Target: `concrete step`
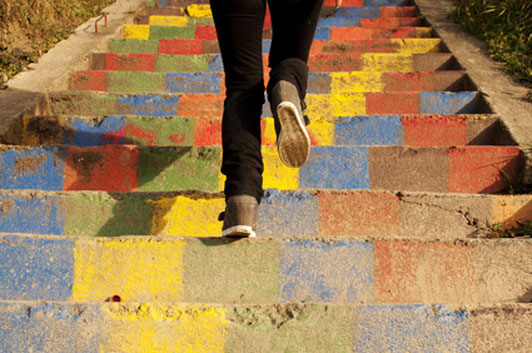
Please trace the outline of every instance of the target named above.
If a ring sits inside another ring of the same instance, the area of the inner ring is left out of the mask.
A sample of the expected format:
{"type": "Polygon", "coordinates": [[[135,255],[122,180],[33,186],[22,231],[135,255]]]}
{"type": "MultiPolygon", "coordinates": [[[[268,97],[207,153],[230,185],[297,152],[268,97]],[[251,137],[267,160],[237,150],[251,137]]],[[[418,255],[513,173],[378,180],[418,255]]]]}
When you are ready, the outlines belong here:
{"type": "MultiPolygon", "coordinates": [[[[393,38],[389,39],[361,40],[318,40],[314,41],[309,55],[315,55],[369,53],[388,53],[419,54],[444,52],[445,48],[439,38],[414,38],[398,39],[393,38]]],[[[164,39],[158,40],[140,39],[121,39],[111,41],[109,45],[109,52],[116,53],[151,53],[173,55],[219,54],[218,42],[214,40],[180,39],[164,39]]],[[[271,41],[263,40],[263,54],[269,53],[271,41]]]]}
{"type": "Polygon", "coordinates": [[[368,40],[392,38],[402,39],[413,38],[428,38],[433,37],[433,32],[430,27],[410,26],[401,26],[386,29],[384,25],[382,28],[346,27],[321,28],[315,37],[316,40],[335,40],[339,41],[346,40],[368,40]]]}
{"type": "MultiPolygon", "coordinates": [[[[396,7],[388,8],[382,17],[382,10],[387,8],[371,7],[342,7],[318,19],[318,28],[337,27],[349,27],[376,28],[386,30],[391,30],[406,26],[416,27],[424,25],[422,21],[415,13],[415,7],[405,8],[413,11],[404,11],[404,8],[396,7]]],[[[179,16],[183,11],[178,8],[175,12],[176,16],[164,16],[152,15],[147,18],[140,18],[137,24],[124,24],[124,37],[140,38],[136,36],[141,33],[150,33],[154,30],[154,39],[159,39],[155,34],[165,31],[158,26],[178,26],[176,27],[211,26],[215,24],[209,9],[209,17],[196,18],[193,16],[179,16]]],[[[267,14],[264,23],[264,28],[272,29],[271,17],[267,14]]],[[[147,40],[151,35],[147,37],[142,38],[147,40]]]]}
{"type": "MultiPolygon", "coordinates": [[[[409,54],[385,53],[374,53],[362,54],[350,54],[318,55],[310,56],[308,65],[311,73],[320,72],[361,71],[406,72],[453,71],[462,69],[452,54],[444,53],[409,54]]],[[[197,73],[204,72],[223,72],[223,66],[221,56],[217,54],[183,55],[170,55],[151,53],[93,53],[90,57],[89,70],[128,71],[197,73]]],[[[267,62],[267,55],[263,55],[264,71],[268,73],[267,62]]]]}
{"type": "MultiPolygon", "coordinates": [[[[326,73],[311,73],[309,77],[307,94],[339,94],[356,93],[419,92],[448,91],[448,92],[473,91],[477,89],[465,72],[457,70],[453,71],[440,71],[408,73],[404,72],[359,71],[326,73]]],[[[192,73],[171,72],[117,71],[95,70],[91,71],[78,71],[72,77],[70,83],[70,90],[81,91],[86,90],[125,93],[204,93],[221,94],[225,93],[224,74],[220,72],[192,73]]]]}
{"type": "MultiPolygon", "coordinates": [[[[124,30],[124,34],[125,38],[149,39],[162,39],[166,38],[187,39],[216,40],[217,36],[214,25],[204,19],[192,19],[188,17],[178,16],[173,17],[165,16],[151,16],[142,21],[149,22],[144,24],[140,23],[136,25],[125,25],[124,30]]],[[[429,27],[421,27],[418,21],[408,20],[415,25],[409,26],[407,21],[401,26],[393,24],[401,19],[391,18],[389,24],[376,25],[379,23],[369,22],[366,27],[345,27],[323,26],[317,28],[314,37],[315,40],[364,40],[390,38],[427,38],[432,37],[432,29],[429,27]]],[[[263,29],[263,39],[271,40],[272,36],[272,29],[267,27],[263,29]]]]}
{"type": "Polygon", "coordinates": [[[0,303],[0,316],[6,324],[0,343],[0,350],[12,352],[46,352],[69,353],[73,351],[81,353],[95,352],[97,346],[106,352],[143,353],[151,351],[168,352],[193,352],[202,353],[225,352],[369,352],[504,352],[527,353],[532,343],[531,335],[522,334],[531,326],[532,308],[530,304],[508,304],[366,305],[295,304],[271,305],[233,305],[149,303],[126,304],[118,303],[105,303],[23,302],[18,301],[0,303]]]}
{"type": "Polygon", "coordinates": [[[174,7],[180,7],[187,6],[195,4],[205,4],[205,5],[209,4],[209,0],[149,0],[147,4],[147,8],[153,7],[157,8],[174,7]]]}
{"type": "MultiPolygon", "coordinates": [[[[512,182],[517,181],[522,164],[520,148],[511,146],[416,147],[356,145],[352,146],[312,146],[309,158],[305,165],[298,169],[285,167],[279,159],[276,147],[263,145],[262,152],[264,164],[263,184],[265,188],[292,189],[310,189],[314,188],[335,189],[403,190],[414,191],[473,193],[492,193],[502,191],[508,187],[505,176],[512,182]]],[[[214,191],[223,189],[224,178],[219,171],[221,163],[221,147],[180,147],[113,145],[94,147],[62,146],[34,147],[3,145],[0,154],[0,184],[6,189],[69,190],[103,190],[112,192],[193,190],[214,191]]]]}
{"type": "MultiPolygon", "coordinates": [[[[481,114],[492,113],[480,92],[462,91],[464,92],[406,92],[372,93],[307,94],[306,98],[307,108],[306,113],[311,119],[330,117],[383,114],[437,114],[442,115],[465,114],[481,114]]],[[[203,94],[199,93],[183,94],[145,94],[133,95],[103,92],[81,91],[77,92],[62,92],[49,94],[50,106],[50,113],[54,115],[94,115],[98,116],[115,115],[165,116],[172,115],[191,117],[205,117],[220,118],[223,113],[224,94],[203,94]]],[[[265,103],[263,117],[272,117],[269,105],[265,103]]]]}
{"type": "Polygon", "coordinates": [[[484,302],[527,303],[532,302],[532,240],[470,240],[466,242],[369,239],[245,239],[241,240],[143,237],[105,238],[70,238],[0,235],[0,252],[5,265],[0,272],[0,300],[49,300],[101,303],[118,294],[122,302],[159,302],[241,304],[306,302],[340,304],[389,304],[480,303],[484,302]]]}
{"type": "MultiPolygon", "coordinates": [[[[342,5],[344,7],[367,7],[412,6],[416,4],[411,0],[343,0],[342,5]]],[[[191,5],[209,6],[209,1],[205,0],[150,0],[145,10],[159,9],[163,10],[166,8],[184,8],[191,5]]],[[[336,0],[325,0],[323,4],[323,8],[332,8],[336,6],[336,0]]]]}
{"type": "MultiPolygon", "coordinates": [[[[156,146],[221,146],[221,118],[193,118],[173,116],[160,117],[120,116],[91,117],[86,116],[26,116],[19,122],[20,130],[12,132],[19,137],[10,143],[32,146],[47,145],[97,146],[122,144],[156,146]]],[[[307,126],[312,146],[369,145],[399,145],[417,147],[480,145],[515,145],[510,135],[498,117],[494,115],[381,115],[315,119],[307,126]]],[[[264,118],[262,122],[262,145],[276,145],[276,136],[271,118],[264,118]]]]}
{"type": "Polygon", "coordinates": [[[326,72],[349,71],[375,71],[418,72],[462,70],[461,66],[451,54],[445,53],[408,54],[386,53],[356,53],[354,54],[328,54],[313,56],[310,57],[309,66],[310,72],[326,72]]]}
{"type": "MultiPolygon", "coordinates": [[[[368,19],[401,18],[414,18],[418,16],[417,10],[416,6],[357,6],[359,7],[346,6],[338,7],[324,6],[321,10],[318,26],[325,26],[338,23],[341,26],[359,26],[363,25],[363,20],[368,19]]],[[[147,7],[136,17],[136,24],[153,24],[160,25],[159,20],[164,17],[171,19],[179,17],[187,18],[171,24],[180,26],[187,25],[194,25],[194,19],[208,19],[212,21],[212,13],[209,5],[193,4],[192,5],[161,8],[147,7]]],[[[271,17],[269,8],[266,8],[264,27],[271,28],[271,17]]]]}
{"type": "MultiPolygon", "coordinates": [[[[417,18],[385,18],[372,20],[362,20],[361,27],[351,27],[348,20],[341,21],[336,19],[325,22],[326,18],[319,21],[314,38],[316,40],[355,40],[394,38],[427,38],[432,37],[432,29],[428,27],[422,27],[422,22],[417,18]]],[[[213,23],[207,19],[192,19],[188,17],[176,16],[150,16],[150,24],[123,25],[123,39],[157,40],[164,39],[185,39],[208,40],[216,40],[217,36],[213,23]]],[[[263,29],[263,39],[271,41],[272,35],[271,26],[263,29]]]]}
{"type": "MultiPolygon", "coordinates": [[[[323,6],[320,13],[321,18],[343,17],[364,19],[365,18],[397,18],[414,17],[418,16],[418,11],[416,6],[367,6],[356,4],[358,6],[342,6],[337,8],[336,6],[323,6]]],[[[153,7],[145,7],[138,12],[136,18],[136,23],[141,24],[152,24],[149,17],[186,17],[190,19],[201,18],[212,18],[212,12],[208,4],[187,4],[185,3],[179,6],[153,7]]],[[[265,25],[271,25],[271,15],[268,6],[265,13],[265,25]]]]}
{"type": "MultiPolygon", "coordinates": [[[[532,218],[532,196],[454,194],[349,190],[344,191],[326,190],[296,190],[282,191],[268,189],[259,208],[257,237],[311,237],[326,238],[347,236],[353,238],[382,237],[402,239],[429,239],[452,240],[487,236],[493,224],[500,224],[504,228],[532,218]]],[[[0,232],[52,235],[85,236],[155,235],[166,236],[220,237],[222,223],[216,220],[225,206],[224,197],[222,193],[184,192],[148,193],[114,193],[90,191],[71,191],[1,190],[0,195],[0,232]]]]}

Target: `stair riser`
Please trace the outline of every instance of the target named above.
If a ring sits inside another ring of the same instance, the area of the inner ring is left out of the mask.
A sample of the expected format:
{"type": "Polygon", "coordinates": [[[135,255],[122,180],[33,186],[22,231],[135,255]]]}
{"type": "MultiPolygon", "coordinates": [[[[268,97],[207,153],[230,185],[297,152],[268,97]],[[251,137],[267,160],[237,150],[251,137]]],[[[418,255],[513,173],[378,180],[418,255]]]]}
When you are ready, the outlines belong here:
{"type": "MultiPolygon", "coordinates": [[[[393,22],[387,26],[378,22],[372,25],[376,28],[352,27],[339,27],[323,26],[317,27],[314,37],[315,40],[365,40],[395,38],[428,38],[432,37],[432,29],[428,27],[420,27],[417,21],[410,21],[416,26],[408,26],[409,22],[399,23],[397,19],[395,25],[393,22]]],[[[149,28],[143,27],[126,27],[125,37],[130,38],[149,39],[153,40],[166,38],[183,39],[212,40],[216,40],[217,36],[215,28],[210,22],[203,20],[175,19],[176,24],[172,26],[172,21],[165,17],[155,19],[151,18],[151,24],[149,28]],[[153,23],[160,23],[159,26],[153,23]]],[[[270,27],[263,30],[263,39],[267,40],[271,40],[272,36],[272,31],[270,27]]],[[[138,23],[138,25],[145,26],[149,24],[150,18],[141,19],[144,23],[138,23]]]]}
{"type": "MultiPolygon", "coordinates": [[[[389,6],[410,6],[414,4],[412,0],[343,0],[342,6],[349,7],[376,6],[374,7],[389,6]]],[[[193,1],[187,0],[153,0],[152,4],[149,6],[162,8],[167,7],[182,7],[187,6],[193,4],[206,4],[210,3],[206,0],[197,0],[193,1]]],[[[324,0],[323,6],[333,7],[336,6],[335,0],[324,0]]]]}
{"type": "MultiPolygon", "coordinates": [[[[492,224],[515,225],[517,221],[531,220],[532,202],[530,195],[518,196],[498,196],[474,195],[466,197],[452,194],[427,195],[423,194],[352,191],[341,192],[329,191],[285,191],[268,190],[259,208],[259,226],[257,231],[258,237],[351,237],[384,236],[393,238],[438,239],[465,239],[475,236],[484,236],[492,224]]],[[[220,237],[222,224],[216,219],[225,206],[223,194],[181,193],[137,193],[59,192],[3,191],[0,198],[2,214],[0,232],[57,235],[117,236],[122,235],[173,235],[197,237],[220,237]]]]}
{"type": "MultiPolygon", "coordinates": [[[[381,53],[375,54],[362,54],[328,55],[310,56],[309,61],[310,73],[321,72],[352,71],[410,72],[423,72],[451,70],[460,70],[460,67],[451,55],[443,53],[419,54],[407,54],[381,53]]],[[[198,73],[203,72],[223,72],[222,60],[220,55],[164,55],[145,53],[100,53],[91,55],[90,70],[125,71],[164,72],[198,73]]],[[[267,55],[263,55],[264,72],[269,72],[267,55]]]]}
{"type": "Polygon", "coordinates": [[[450,242],[425,242],[382,240],[354,240],[332,241],[306,240],[268,241],[246,240],[235,242],[224,240],[166,239],[68,240],[2,236],[0,252],[6,264],[6,270],[0,272],[0,278],[3,284],[0,294],[1,300],[52,300],[81,302],[104,302],[116,294],[125,302],[243,303],[271,303],[314,302],[340,304],[474,302],[531,302],[532,294],[528,292],[532,279],[527,275],[532,269],[532,241],[481,241],[465,244],[450,242]],[[231,287],[226,286],[226,280],[231,280],[231,287]]]}
{"type": "MultiPolygon", "coordinates": [[[[513,181],[517,179],[521,165],[521,153],[518,147],[475,146],[456,148],[418,148],[375,146],[316,146],[311,148],[309,159],[301,169],[287,168],[278,157],[276,147],[263,147],[262,152],[264,163],[263,184],[265,188],[292,189],[302,188],[396,190],[442,192],[490,193],[504,190],[507,186],[500,169],[513,181]]],[[[218,147],[192,148],[188,147],[146,147],[109,145],[102,147],[64,147],[34,148],[16,147],[0,153],[1,164],[0,183],[10,189],[36,189],[52,191],[69,190],[99,190],[120,192],[190,190],[217,191],[223,189],[223,178],[219,171],[222,150],[218,147]]]]}
{"type": "MultiPolygon", "coordinates": [[[[328,94],[406,92],[459,91],[473,91],[475,87],[463,71],[445,71],[406,73],[396,72],[370,72],[359,71],[355,72],[318,73],[310,74],[309,79],[307,93],[312,94],[328,94]]],[[[225,92],[224,73],[177,73],[106,71],[79,71],[73,77],[70,83],[70,90],[85,90],[127,93],[147,93],[151,92],[180,93],[205,93],[220,94],[225,92]]],[[[265,85],[269,79],[265,77],[265,85]]]]}
{"type": "MultiPolygon", "coordinates": [[[[409,26],[415,27],[422,25],[422,21],[416,16],[415,11],[410,8],[406,9],[396,8],[388,8],[388,11],[381,11],[386,8],[368,7],[360,7],[358,8],[341,8],[328,14],[323,14],[317,24],[317,28],[346,27],[357,27],[387,30],[396,29],[400,27],[409,26]]],[[[135,24],[128,24],[124,25],[124,38],[160,39],[160,36],[155,34],[166,29],[150,27],[153,26],[166,26],[183,27],[206,26],[215,25],[212,17],[197,18],[182,16],[178,14],[182,11],[177,10],[175,16],[159,16],[155,15],[148,18],[143,18],[135,24]],[[156,32],[152,35],[138,37],[139,34],[151,33],[152,29],[156,32]]],[[[264,23],[264,29],[272,29],[272,23],[269,14],[267,14],[264,23]]]]}
{"type": "MultiPolygon", "coordinates": [[[[464,91],[456,93],[450,92],[402,92],[380,93],[324,94],[308,94],[306,98],[307,108],[305,112],[311,119],[333,117],[382,114],[434,114],[443,115],[466,114],[483,114],[491,112],[480,93],[464,91]]],[[[133,95],[107,94],[93,94],[89,92],[69,93],[50,94],[51,115],[88,115],[93,116],[118,115],[163,116],[175,115],[188,117],[219,118],[223,115],[224,94],[196,94],[174,95],[147,94],[133,95]]],[[[263,117],[272,117],[268,103],[264,105],[263,117]]]]}
{"type": "MultiPolygon", "coordinates": [[[[416,17],[372,19],[333,18],[319,19],[314,40],[341,40],[393,38],[424,38],[431,37],[432,31],[422,26],[422,22],[416,17]],[[352,37],[345,35],[352,32],[356,34],[352,37]],[[358,30],[353,30],[352,26],[357,26],[358,30]]],[[[181,39],[216,40],[217,36],[212,19],[191,19],[184,17],[167,18],[163,17],[151,17],[148,24],[124,25],[123,34],[124,39],[158,40],[165,39],[181,39]]],[[[263,39],[271,39],[271,24],[264,23],[263,39]]]]}
{"type": "Polygon", "coordinates": [[[259,352],[270,351],[339,352],[362,351],[383,352],[397,351],[398,346],[401,352],[437,352],[443,349],[453,352],[489,352],[492,348],[502,352],[512,346],[512,352],[526,352],[532,343],[529,335],[522,335],[531,325],[532,310],[529,305],[400,305],[365,305],[357,306],[309,304],[299,304],[251,306],[230,306],[137,304],[125,305],[120,304],[2,303],[0,307],[0,317],[8,328],[2,334],[0,350],[8,352],[49,352],[68,353],[72,352],[89,353],[100,351],[113,352],[144,353],[157,347],[160,352],[259,352]]]}
{"type": "MultiPolygon", "coordinates": [[[[411,6],[415,4],[410,0],[344,0],[341,6],[348,7],[352,7],[373,6],[377,7],[388,6],[411,6]]],[[[154,0],[148,2],[147,10],[170,8],[176,8],[174,7],[183,8],[195,4],[202,5],[200,4],[208,5],[210,1],[204,0],[154,0]]],[[[322,3],[324,7],[336,7],[336,0],[326,0],[322,3]]]]}
{"type": "MultiPolygon", "coordinates": [[[[309,55],[339,54],[360,53],[397,53],[418,54],[443,52],[445,48],[443,46],[440,39],[434,38],[420,38],[418,39],[382,39],[362,41],[358,40],[348,41],[328,41],[318,40],[314,41],[309,55]]],[[[174,39],[148,40],[145,38],[141,39],[123,39],[110,42],[109,52],[116,53],[153,53],[175,55],[219,54],[218,42],[214,40],[174,39]]],[[[264,40],[262,50],[263,54],[268,54],[270,50],[271,41],[264,40]]]]}
{"type": "MultiPolygon", "coordinates": [[[[426,147],[476,145],[513,145],[500,120],[495,115],[374,115],[323,119],[314,119],[307,128],[312,146],[367,145],[401,145],[415,147],[426,147]]],[[[17,144],[32,146],[47,145],[98,146],[117,144],[160,146],[221,146],[221,120],[212,118],[111,116],[99,118],[87,117],[38,117],[23,117],[18,134],[17,144]]],[[[262,144],[270,146],[277,144],[272,118],[266,118],[261,121],[262,133],[262,144]]]]}

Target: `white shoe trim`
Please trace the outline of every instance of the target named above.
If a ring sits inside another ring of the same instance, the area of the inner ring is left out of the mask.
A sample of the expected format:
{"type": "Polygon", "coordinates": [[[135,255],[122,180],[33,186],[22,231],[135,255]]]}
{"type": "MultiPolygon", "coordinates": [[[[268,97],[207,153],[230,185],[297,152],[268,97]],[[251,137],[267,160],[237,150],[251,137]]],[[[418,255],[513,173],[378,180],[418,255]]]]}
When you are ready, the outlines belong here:
{"type": "Polygon", "coordinates": [[[230,227],[222,231],[222,236],[225,237],[256,237],[256,233],[253,231],[251,226],[243,225],[237,225],[230,227]]]}

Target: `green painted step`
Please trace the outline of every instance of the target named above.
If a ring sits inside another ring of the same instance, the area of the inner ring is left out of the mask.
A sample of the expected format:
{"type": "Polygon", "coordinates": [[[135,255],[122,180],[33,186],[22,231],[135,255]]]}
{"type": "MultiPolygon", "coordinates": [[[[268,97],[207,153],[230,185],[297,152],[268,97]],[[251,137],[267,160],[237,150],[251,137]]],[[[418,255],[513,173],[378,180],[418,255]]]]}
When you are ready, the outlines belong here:
{"type": "MultiPolygon", "coordinates": [[[[321,73],[310,73],[307,91],[308,94],[339,94],[362,93],[415,92],[429,92],[444,91],[448,92],[473,91],[477,89],[465,72],[456,70],[452,71],[416,72],[400,72],[364,71],[321,73]]],[[[139,94],[144,94],[164,92],[169,93],[206,93],[221,94],[225,92],[224,74],[216,72],[201,73],[157,72],[118,71],[97,70],[92,71],[79,71],[72,76],[70,83],[70,90],[79,90],[104,91],[116,93],[139,94]]]]}
{"type": "MultiPolygon", "coordinates": [[[[262,146],[262,154],[264,163],[263,184],[265,188],[292,189],[311,189],[315,188],[332,189],[405,190],[411,191],[489,193],[504,191],[508,187],[506,177],[513,183],[519,178],[522,157],[520,148],[513,146],[412,147],[396,146],[341,145],[337,146],[312,146],[307,164],[298,169],[285,167],[279,159],[276,146],[262,146]]],[[[220,147],[107,145],[92,147],[54,145],[48,147],[2,146],[0,154],[1,161],[0,182],[5,188],[20,189],[66,190],[103,190],[113,192],[191,190],[216,191],[223,189],[224,178],[219,172],[222,152],[220,147]]]]}
{"type": "Polygon", "coordinates": [[[532,293],[527,292],[532,284],[532,277],[524,274],[532,270],[532,243],[531,239],[517,240],[470,240],[466,242],[342,238],[307,239],[296,238],[274,239],[200,239],[173,237],[70,238],[0,235],[0,252],[11,272],[0,271],[3,286],[0,292],[0,300],[54,300],[101,303],[116,295],[124,302],[156,302],[236,304],[306,302],[341,304],[412,304],[501,302],[514,303],[532,301],[532,293]],[[18,257],[10,257],[14,253],[19,253],[18,257]]]}
{"type": "MultiPolygon", "coordinates": [[[[451,240],[488,236],[494,223],[508,228],[531,218],[532,195],[488,195],[375,191],[359,190],[296,190],[280,191],[268,188],[259,209],[259,227],[256,234],[260,237],[378,237],[428,240],[432,239],[451,240]]],[[[158,193],[134,192],[127,193],[83,191],[0,190],[0,232],[78,236],[163,235],[203,237],[221,237],[221,223],[216,219],[225,206],[223,194],[192,191],[158,193]]]]}
{"type": "Polygon", "coordinates": [[[165,352],[260,352],[384,352],[397,351],[398,347],[405,352],[481,352],[498,351],[527,352],[532,343],[531,335],[523,335],[531,325],[532,308],[530,304],[501,304],[373,305],[338,305],[306,303],[275,305],[233,305],[142,303],[135,304],[107,303],[94,304],[54,302],[17,302],[0,302],[0,317],[9,327],[3,334],[0,349],[12,352],[45,351],[91,353],[97,347],[109,352],[143,353],[156,347],[165,352]]]}
{"type": "MultiPolygon", "coordinates": [[[[434,114],[443,115],[466,114],[480,114],[491,113],[491,109],[484,99],[481,93],[474,91],[464,91],[460,92],[409,92],[310,94],[306,96],[307,109],[306,113],[311,119],[329,117],[386,114],[434,114]]],[[[68,91],[49,94],[50,110],[51,115],[95,115],[99,116],[116,115],[163,116],[173,115],[193,117],[206,117],[218,118],[222,116],[224,95],[209,93],[171,94],[125,94],[91,91],[68,91]]],[[[265,104],[262,116],[267,117],[272,117],[268,104],[265,104]]]]}
{"type": "MultiPolygon", "coordinates": [[[[309,66],[310,72],[364,71],[407,72],[419,72],[442,71],[461,70],[461,67],[452,54],[444,53],[409,54],[383,53],[369,53],[360,55],[315,55],[309,57],[309,66]]],[[[217,54],[185,55],[168,55],[152,53],[91,53],[89,69],[94,70],[125,71],[170,72],[196,73],[203,72],[222,72],[221,56],[217,54]]]]}
{"type": "MultiPolygon", "coordinates": [[[[64,144],[78,146],[98,146],[112,144],[159,146],[221,146],[221,118],[194,118],[174,116],[157,117],[124,115],[97,117],[73,116],[24,116],[18,125],[19,130],[13,132],[11,143],[31,146],[64,144]]],[[[383,144],[413,146],[507,145],[513,145],[514,142],[498,116],[489,114],[466,114],[464,115],[383,115],[314,119],[307,127],[313,145],[334,145],[383,144]]],[[[274,145],[276,140],[272,118],[264,118],[262,122],[263,136],[262,141],[263,145],[274,145]]]]}

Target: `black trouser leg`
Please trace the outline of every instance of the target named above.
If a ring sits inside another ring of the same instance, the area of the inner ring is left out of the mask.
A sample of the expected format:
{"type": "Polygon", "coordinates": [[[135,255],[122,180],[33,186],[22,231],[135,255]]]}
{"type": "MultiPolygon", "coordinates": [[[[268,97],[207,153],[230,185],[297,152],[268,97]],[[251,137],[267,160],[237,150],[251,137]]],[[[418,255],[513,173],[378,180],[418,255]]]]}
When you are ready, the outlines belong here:
{"type": "MultiPolygon", "coordinates": [[[[266,0],[210,0],[225,71],[226,97],[224,104],[222,131],[223,150],[222,173],[227,177],[224,190],[226,197],[243,194],[254,196],[259,202],[263,195],[262,182],[263,165],[261,151],[260,121],[264,99],[264,87],[262,57],[262,33],[266,4],[266,0]]],[[[272,18],[273,36],[269,64],[272,68],[271,78],[276,82],[281,79],[287,80],[295,84],[303,99],[306,86],[308,72],[306,64],[321,6],[323,0],[269,0],[272,18]]]]}
{"type": "Polygon", "coordinates": [[[226,95],[224,106],[222,129],[223,155],[221,172],[226,175],[225,190],[226,197],[244,194],[254,196],[259,202],[263,195],[262,182],[263,165],[261,151],[261,138],[260,121],[264,99],[264,87],[262,57],[262,32],[266,6],[264,0],[210,0],[223,61],[225,73],[226,95]]]}
{"type": "Polygon", "coordinates": [[[288,81],[295,85],[299,93],[300,99],[304,100],[307,86],[308,72],[307,64],[310,50],[315,32],[323,0],[270,0],[269,3],[272,20],[272,44],[269,56],[270,78],[268,85],[268,94],[278,81],[283,80],[288,81]]]}

